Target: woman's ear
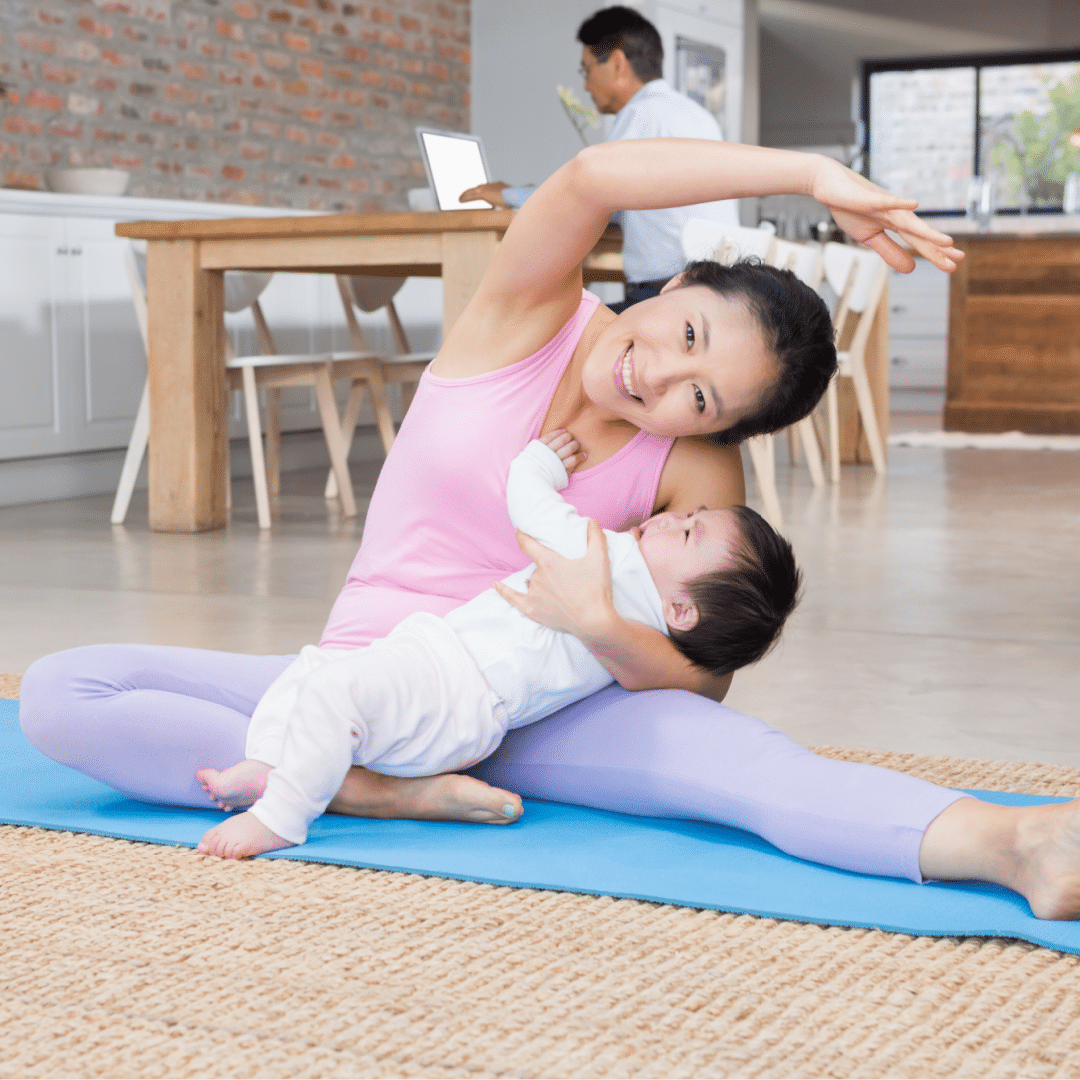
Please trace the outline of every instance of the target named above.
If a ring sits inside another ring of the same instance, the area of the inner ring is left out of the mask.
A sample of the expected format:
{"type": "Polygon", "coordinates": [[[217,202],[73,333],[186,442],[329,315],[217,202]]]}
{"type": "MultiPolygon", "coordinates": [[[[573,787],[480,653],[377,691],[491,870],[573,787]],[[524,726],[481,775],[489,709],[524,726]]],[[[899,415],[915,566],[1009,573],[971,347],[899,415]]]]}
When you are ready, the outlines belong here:
{"type": "Polygon", "coordinates": [[[661,289],[661,293],[665,293],[672,289],[680,287],[683,283],[684,274],[680,272],[680,273],[670,279],[661,289]]]}
{"type": "Polygon", "coordinates": [[[699,610],[691,597],[684,593],[677,593],[666,601],[664,605],[665,620],[671,629],[684,632],[692,630],[699,623],[699,610]]]}

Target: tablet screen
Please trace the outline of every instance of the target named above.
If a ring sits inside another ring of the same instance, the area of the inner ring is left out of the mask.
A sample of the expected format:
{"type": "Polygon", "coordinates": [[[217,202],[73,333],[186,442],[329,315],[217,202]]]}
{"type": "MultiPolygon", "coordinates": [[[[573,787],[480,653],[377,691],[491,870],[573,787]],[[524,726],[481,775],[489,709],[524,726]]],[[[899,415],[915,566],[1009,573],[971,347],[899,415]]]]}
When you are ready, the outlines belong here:
{"type": "Polygon", "coordinates": [[[490,204],[483,200],[473,200],[463,204],[459,200],[460,194],[469,188],[485,183],[488,179],[479,143],[472,138],[460,138],[428,132],[420,132],[424,147],[440,210],[475,208],[488,209],[490,204]]]}

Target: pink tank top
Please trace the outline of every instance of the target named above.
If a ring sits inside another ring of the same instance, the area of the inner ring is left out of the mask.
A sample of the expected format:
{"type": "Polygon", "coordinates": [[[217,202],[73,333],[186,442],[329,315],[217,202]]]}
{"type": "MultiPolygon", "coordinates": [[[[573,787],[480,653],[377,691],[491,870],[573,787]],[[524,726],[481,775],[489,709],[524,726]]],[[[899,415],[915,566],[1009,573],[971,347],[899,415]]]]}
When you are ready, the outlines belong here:
{"type": "MultiPolygon", "coordinates": [[[[406,616],[419,610],[442,616],[529,562],[518,546],[505,504],[506,479],[511,461],[540,432],[558,384],[600,300],[586,290],[577,313],[546,346],[520,362],[480,376],[449,380],[426,372],[380,474],[369,507],[360,548],[322,636],[322,647],[356,648],[385,635],[406,616]]],[[[563,495],[583,515],[594,518],[605,528],[622,531],[652,514],[660,477],[673,440],[641,431],[607,461],[574,473],[563,495]]]]}

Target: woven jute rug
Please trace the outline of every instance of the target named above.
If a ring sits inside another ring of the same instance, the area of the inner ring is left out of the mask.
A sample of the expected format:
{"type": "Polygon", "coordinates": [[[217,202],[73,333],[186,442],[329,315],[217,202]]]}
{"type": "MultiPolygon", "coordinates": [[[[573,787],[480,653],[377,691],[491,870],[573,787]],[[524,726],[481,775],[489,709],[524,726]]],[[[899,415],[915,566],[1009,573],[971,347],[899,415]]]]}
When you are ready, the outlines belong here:
{"type": "MultiPolygon", "coordinates": [[[[630,1077],[1040,1077],[1080,1075],[1080,957],[1009,940],[934,938],[792,923],[628,900],[493,886],[291,861],[215,862],[188,850],[31,828],[1,827],[0,832],[0,1075],[114,1077],[630,1077]]],[[[950,784],[1057,794],[1080,791],[1080,770],[825,748],[830,756],[881,764],[950,784]]]]}

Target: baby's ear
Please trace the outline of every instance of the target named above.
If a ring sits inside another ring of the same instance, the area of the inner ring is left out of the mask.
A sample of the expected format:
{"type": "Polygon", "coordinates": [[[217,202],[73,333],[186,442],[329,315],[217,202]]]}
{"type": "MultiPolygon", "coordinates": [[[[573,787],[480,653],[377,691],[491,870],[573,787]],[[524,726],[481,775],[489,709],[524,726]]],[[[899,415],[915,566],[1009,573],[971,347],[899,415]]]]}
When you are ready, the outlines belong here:
{"type": "Polygon", "coordinates": [[[675,288],[680,287],[683,283],[684,274],[681,271],[680,273],[671,278],[661,289],[661,293],[665,293],[675,288]]]}
{"type": "Polygon", "coordinates": [[[677,594],[667,600],[664,610],[665,620],[671,629],[683,632],[690,631],[699,623],[699,611],[692,598],[687,594],[677,594]]]}

